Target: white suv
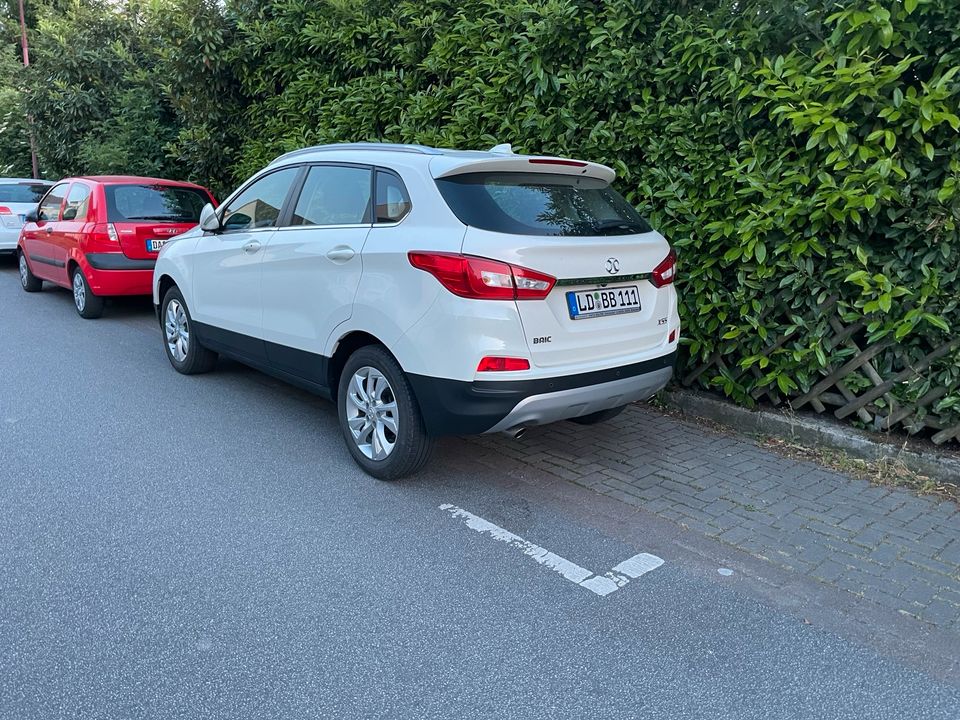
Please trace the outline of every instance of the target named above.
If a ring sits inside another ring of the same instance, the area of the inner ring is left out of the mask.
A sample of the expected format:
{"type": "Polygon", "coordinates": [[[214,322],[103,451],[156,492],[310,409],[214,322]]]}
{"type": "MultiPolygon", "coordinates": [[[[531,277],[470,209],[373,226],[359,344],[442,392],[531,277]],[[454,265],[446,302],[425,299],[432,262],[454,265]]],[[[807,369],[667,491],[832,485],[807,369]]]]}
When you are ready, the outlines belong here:
{"type": "Polygon", "coordinates": [[[517,435],[527,426],[568,419],[588,425],[615,416],[627,403],[651,397],[670,380],[680,332],[674,281],[676,259],[670,247],[610,185],[616,174],[608,167],[578,160],[515,155],[507,144],[487,152],[442,150],[413,145],[347,144],[308,148],[283,155],[249,180],[217,209],[206,206],[199,226],[165,245],[156,264],[153,294],[170,363],[182,374],[211,370],[219,353],[335,400],[346,445],[361,467],[376,478],[395,479],[418,470],[426,461],[435,435],[504,432],[517,435]]]}

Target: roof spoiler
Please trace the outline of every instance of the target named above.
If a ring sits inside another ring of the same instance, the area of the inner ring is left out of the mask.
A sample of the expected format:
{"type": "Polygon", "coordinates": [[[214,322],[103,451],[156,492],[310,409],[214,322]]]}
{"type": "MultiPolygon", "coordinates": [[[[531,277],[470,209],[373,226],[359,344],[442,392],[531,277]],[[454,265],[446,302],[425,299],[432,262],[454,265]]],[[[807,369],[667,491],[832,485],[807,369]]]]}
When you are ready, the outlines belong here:
{"type": "Polygon", "coordinates": [[[450,156],[438,156],[431,159],[430,166],[433,177],[439,178],[462,174],[478,172],[510,172],[545,173],[589,177],[611,183],[616,177],[615,171],[611,168],[601,164],[567,158],[515,155],[509,147],[501,145],[490,150],[491,154],[503,155],[501,157],[469,158],[450,156]]]}

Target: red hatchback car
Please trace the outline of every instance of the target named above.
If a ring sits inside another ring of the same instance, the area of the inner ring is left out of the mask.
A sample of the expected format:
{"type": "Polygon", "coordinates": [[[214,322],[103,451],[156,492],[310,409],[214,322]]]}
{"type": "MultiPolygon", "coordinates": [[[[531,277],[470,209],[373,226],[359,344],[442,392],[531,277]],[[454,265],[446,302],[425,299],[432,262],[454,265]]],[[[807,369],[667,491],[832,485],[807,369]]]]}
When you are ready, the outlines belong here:
{"type": "Polygon", "coordinates": [[[66,179],[53,186],[41,200],[36,210],[28,213],[18,242],[19,269],[22,286],[28,292],[40,291],[44,280],[72,290],[77,311],[84,318],[100,317],[105,297],[124,295],[151,295],[152,275],[157,255],[163,244],[197,224],[204,204],[216,202],[208,189],[190,183],[131,176],[92,176],[66,179]]]}

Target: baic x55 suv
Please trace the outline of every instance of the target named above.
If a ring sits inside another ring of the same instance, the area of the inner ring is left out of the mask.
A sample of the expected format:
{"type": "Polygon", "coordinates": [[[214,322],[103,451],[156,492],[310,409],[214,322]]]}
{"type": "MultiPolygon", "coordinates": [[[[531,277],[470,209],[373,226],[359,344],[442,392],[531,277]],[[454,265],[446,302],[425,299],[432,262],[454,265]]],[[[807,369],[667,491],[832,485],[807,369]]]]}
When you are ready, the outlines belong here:
{"type": "Polygon", "coordinates": [[[162,250],[157,261],[153,289],[167,355],[175,370],[188,374],[210,370],[221,353],[334,400],[345,444],[359,465],[375,478],[394,479],[412,473],[425,463],[434,437],[445,434],[518,433],[528,426],[565,420],[588,424],[610,419],[631,402],[650,398],[670,379],[680,332],[675,289],[676,257],[668,244],[611,186],[615,174],[609,167],[574,159],[516,155],[506,144],[487,152],[442,150],[412,145],[356,144],[308,148],[279,157],[238,189],[217,209],[205,207],[199,225],[162,250]]]}

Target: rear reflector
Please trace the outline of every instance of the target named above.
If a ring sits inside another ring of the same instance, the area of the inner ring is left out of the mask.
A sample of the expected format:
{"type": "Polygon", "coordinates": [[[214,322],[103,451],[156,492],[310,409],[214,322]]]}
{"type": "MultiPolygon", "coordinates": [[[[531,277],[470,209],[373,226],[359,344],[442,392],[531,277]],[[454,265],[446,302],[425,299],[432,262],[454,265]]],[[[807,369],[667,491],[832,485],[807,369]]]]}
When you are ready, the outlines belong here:
{"type": "Polygon", "coordinates": [[[566,166],[579,167],[587,167],[587,163],[580,161],[559,159],[539,158],[534,158],[529,160],[529,163],[533,164],[550,165],[566,166]]]}
{"type": "Polygon", "coordinates": [[[676,274],[676,262],[677,258],[674,250],[672,248],[665,259],[652,270],[651,275],[651,282],[655,287],[660,288],[665,286],[674,282],[676,274]]]}
{"type": "Polygon", "coordinates": [[[670,332],[668,340],[668,343],[674,343],[677,338],[677,330],[675,329],[670,332]]]}
{"type": "Polygon", "coordinates": [[[530,369],[530,364],[528,360],[523,358],[499,357],[492,357],[488,356],[483,358],[480,362],[477,369],[478,372],[522,371],[530,369]]]}
{"type": "Polygon", "coordinates": [[[520,300],[543,299],[549,294],[556,282],[554,277],[533,270],[490,259],[451,253],[414,252],[408,253],[409,262],[415,267],[430,273],[450,292],[463,298],[501,300],[520,300]]]}

